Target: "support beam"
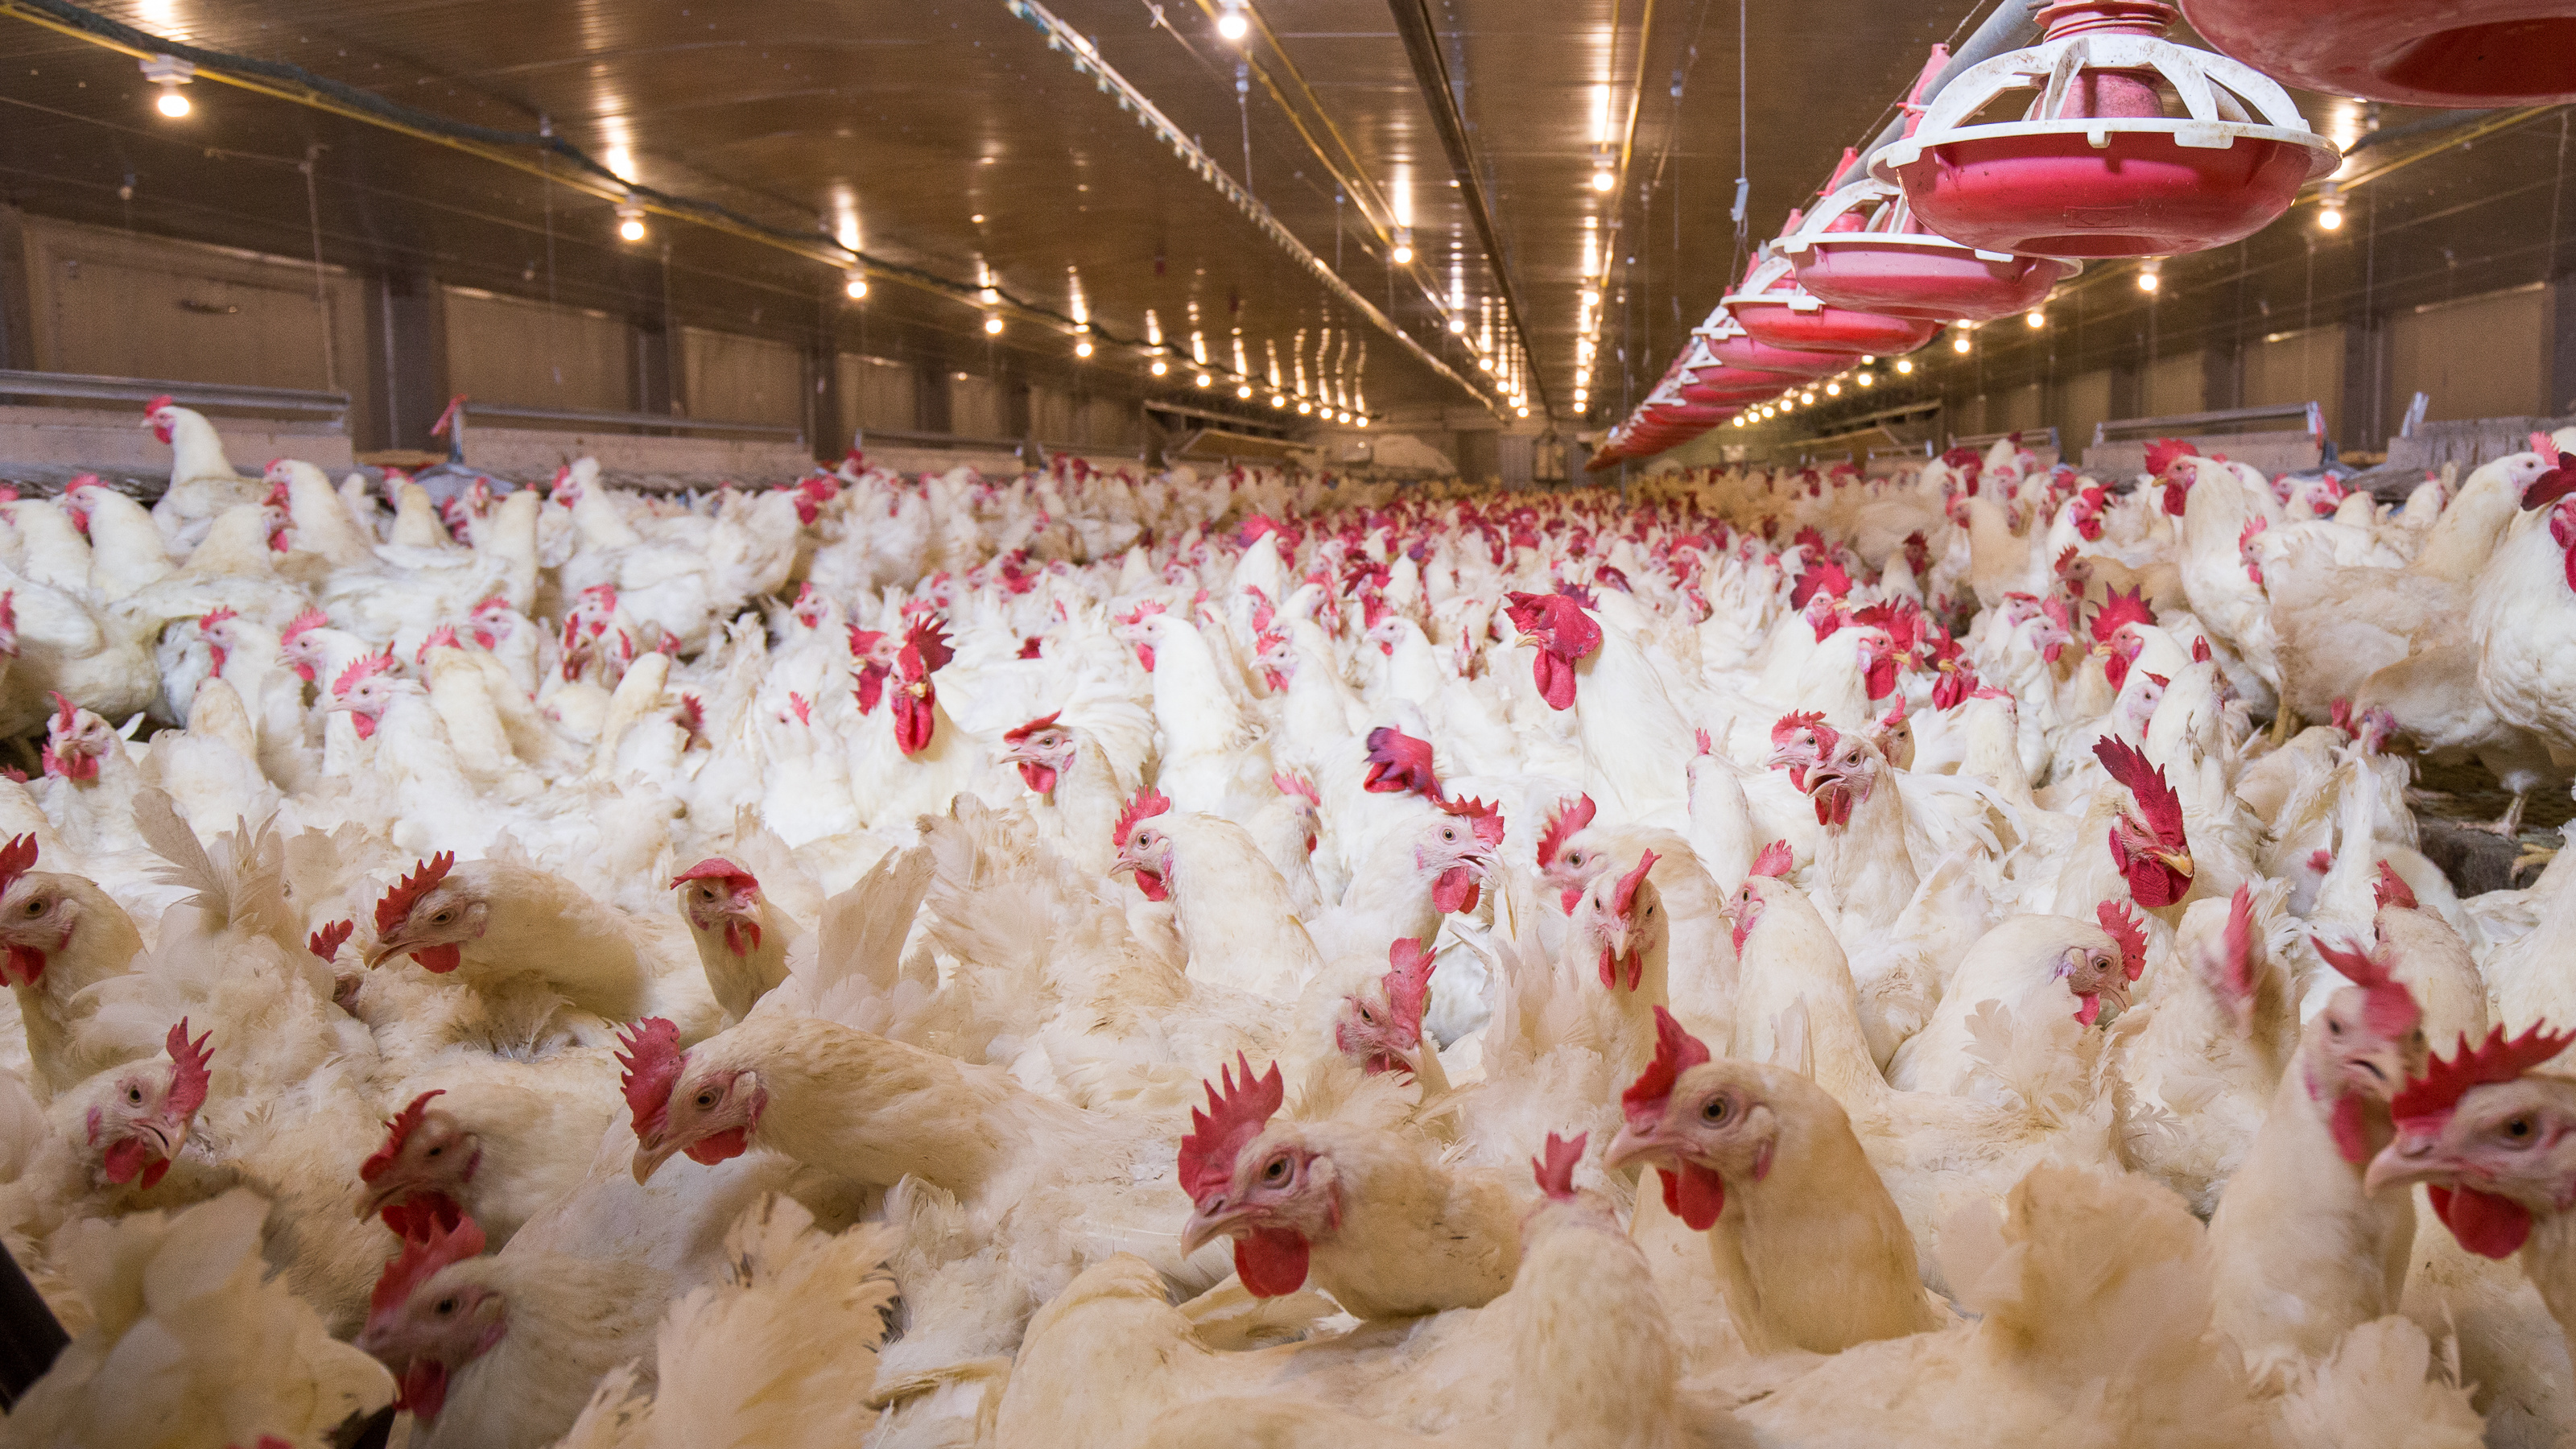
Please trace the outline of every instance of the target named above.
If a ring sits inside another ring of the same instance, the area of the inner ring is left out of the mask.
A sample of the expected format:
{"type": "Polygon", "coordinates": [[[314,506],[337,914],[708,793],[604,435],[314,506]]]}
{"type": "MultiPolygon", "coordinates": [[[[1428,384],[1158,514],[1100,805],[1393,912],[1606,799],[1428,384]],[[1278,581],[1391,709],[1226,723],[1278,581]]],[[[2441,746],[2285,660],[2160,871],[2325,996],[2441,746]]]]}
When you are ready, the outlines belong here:
{"type": "Polygon", "coordinates": [[[1528,359],[1532,396],[1541,417],[1552,417],[1539,360],[1495,224],[1490,203],[1483,188],[1426,0],[1390,0],[1390,9],[1412,65],[1423,102],[1430,111],[1457,184],[1504,302],[1508,322],[1528,359]]]}

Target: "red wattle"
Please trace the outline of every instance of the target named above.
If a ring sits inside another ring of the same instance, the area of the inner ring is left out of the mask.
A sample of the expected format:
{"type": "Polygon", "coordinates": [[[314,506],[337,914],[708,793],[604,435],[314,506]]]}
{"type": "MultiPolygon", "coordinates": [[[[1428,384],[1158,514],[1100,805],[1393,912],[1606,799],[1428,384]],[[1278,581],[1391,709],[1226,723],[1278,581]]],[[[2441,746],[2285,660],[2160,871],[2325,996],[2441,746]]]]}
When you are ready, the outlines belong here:
{"type": "Polygon", "coordinates": [[[1140,891],[1149,901],[1160,902],[1168,898],[1168,887],[1160,873],[1140,868],[1134,872],[1135,881],[1140,891]]]}
{"type": "Polygon", "coordinates": [[[1284,1296],[1302,1287],[1308,1274],[1310,1248],[1305,1238],[1293,1232],[1275,1229],[1258,1229],[1235,1240],[1234,1253],[1238,1274],[1245,1289],[1260,1298],[1284,1296]]]}
{"type": "Polygon", "coordinates": [[[2515,1253],[2527,1239],[2533,1225],[2528,1211],[2511,1200],[2471,1189],[2427,1186],[2431,1205],[2464,1249],[2491,1259],[2503,1259],[2515,1253]]]}
{"type": "Polygon", "coordinates": [[[692,1160],[703,1165],[710,1165],[742,1155],[748,1148],[748,1128],[736,1127],[704,1138],[686,1147],[683,1152],[692,1160]]]}
{"type": "Polygon", "coordinates": [[[2348,1092],[2338,1097],[2330,1113],[2329,1128],[2339,1154],[2347,1163],[2357,1166],[2367,1163],[2372,1155],[2364,1099],[2348,1092]]]}
{"type": "Polygon", "coordinates": [[[442,1407],[447,1387],[447,1369],[443,1362],[433,1359],[413,1359],[403,1373],[396,1406],[408,1411],[423,1422],[434,1420],[442,1407]]]}
{"type": "Polygon", "coordinates": [[[452,943],[419,948],[410,952],[411,959],[432,973],[445,974],[461,967],[461,946],[452,943]]]}

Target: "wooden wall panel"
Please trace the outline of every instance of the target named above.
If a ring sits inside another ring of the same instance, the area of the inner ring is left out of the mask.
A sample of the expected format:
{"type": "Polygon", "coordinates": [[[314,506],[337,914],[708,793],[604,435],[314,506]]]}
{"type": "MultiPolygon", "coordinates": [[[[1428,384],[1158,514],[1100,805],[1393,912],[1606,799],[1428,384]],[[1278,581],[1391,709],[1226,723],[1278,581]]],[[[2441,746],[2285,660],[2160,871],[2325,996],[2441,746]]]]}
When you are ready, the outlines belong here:
{"type": "Polygon", "coordinates": [[[617,412],[635,409],[630,388],[632,329],[622,320],[601,312],[512,298],[475,289],[448,287],[444,296],[450,391],[493,404],[617,412]]]}

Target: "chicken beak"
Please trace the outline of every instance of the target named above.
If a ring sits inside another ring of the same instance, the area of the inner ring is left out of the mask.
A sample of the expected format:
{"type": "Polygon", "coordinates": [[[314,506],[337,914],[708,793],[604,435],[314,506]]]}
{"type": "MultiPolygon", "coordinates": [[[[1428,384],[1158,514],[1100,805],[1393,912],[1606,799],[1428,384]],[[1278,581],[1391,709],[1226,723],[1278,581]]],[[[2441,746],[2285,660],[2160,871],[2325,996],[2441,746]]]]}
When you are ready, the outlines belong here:
{"type": "Polygon", "coordinates": [[[2194,876],[2194,863],[2189,851],[2160,851],[2151,852],[2169,868],[2186,877],[2194,876]]]}
{"type": "Polygon", "coordinates": [[[1208,1243],[1222,1237],[1232,1236],[1235,1229],[1242,1226],[1259,1211],[1247,1205],[1225,1206],[1221,1204],[1212,1210],[1195,1210],[1183,1229],[1181,1248],[1184,1256],[1193,1254],[1208,1243]]]}
{"type": "Polygon", "coordinates": [[[381,940],[367,949],[362,958],[364,965],[371,970],[387,958],[401,953],[406,948],[398,936],[381,940]]]}
{"type": "Polygon", "coordinates": [[[2374,1195],[2387,1188],[2409,1186],[2445,1175],[2452,1165],[2437,1151],[2438,1139],[2435,1135],[2410,1132],[2401,1129],[2395,1139],[2375,1156],[2365,1172],[2364,1191],[2374,1195]]]}
{"type": "Polygon", "coordinates": [[[1605,1152],[1602,1165],[1606,1171],[1637,1161],[1659,1162],[1674,1156],[1672,1147],[1662,1138],[1659,1127],[1641,1132],[1632,1125],[1623,1125],[1605,1152]]]}
{"type": "Polygon", "coordinates": [[[147,1119],[136,1123],[137,1132],[152,1143],[158,1157],[164,1160],[175,1160],[184,1144],[186,1133],[185,1125],[174,1126],[166,1121],[147,1119]]]}
{"type": "Polygon", "coordinates": [[[632,1171],[635,1182],[640,1185],[648,1183],[662,1164],[679,1150],[679,1145],[662,1143],[659,1133],[650,1138],[639,1138],[632,1160],[632,1171]]]}

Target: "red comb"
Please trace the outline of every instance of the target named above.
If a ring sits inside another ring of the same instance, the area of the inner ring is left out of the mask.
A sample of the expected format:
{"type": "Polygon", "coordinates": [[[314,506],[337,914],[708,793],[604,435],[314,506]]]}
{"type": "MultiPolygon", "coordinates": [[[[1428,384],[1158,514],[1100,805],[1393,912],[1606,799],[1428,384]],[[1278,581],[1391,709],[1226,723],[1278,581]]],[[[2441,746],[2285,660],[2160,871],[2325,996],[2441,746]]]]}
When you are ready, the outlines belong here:
{"type": "Polygon", "coordinates": [[[354,932],[355,923],[352,918],[329,923],[310,934],[308,941],[308,951],[326,963],[334,961],[339,950],[354,932]]]}
{"type": "Polygon", "coordinates": [[[2147,941],[2142,920],[2132,916],[2122,904],[2115,900],[2104,900],[2097,905],[2097,918],[2102,928],[2115,939],[2121,949],[2124,974],[2132,983],[2140,978],[2145,964],[2147,941]]]}
{"type": "Polygon", "coordinates": [[[207,1048],[212,1032],[200,1034],[192,1043],[187,1036],[188,1021],[184,1017],[169,1030],[164,1047],[176,1067],[165,1101],[190,1117],[205,1103],[209,1091],[211,1055],[207,1048]]]}
{"type": "Polygon", "coordinates": [[[1005,732],[1005,742],[1016,744],[1039,732],[1056,726],[1061,712],[1056,710],[1005,732]]]}
{"type": "Polygon", "coordinates": [[[2561,465],[2561,454],[2551,434],[2535,431],[2529,435],[2533,450],[2541,456],[2553,469],[2561,465]]]}
{"type": "Polygon", "coordinates": [[[173,395],[163,394],[155,397],[145,404],[147,416],[157,412],[163,408],[173,405],[175,400],[173,395]]]}
{"type": "Polygon", "coordinates": [[[1133,827],[1142,820],[1165,813],[1171,809],[1171,799],[1152,789],[1143,789],[1128,801],[1117,818],[1113,830],[1113,846],[1125,846],[1133,827]]]}
{"type": "Polygon", "coordinates": [[[2161,840],[2177,844],[2183,840],[2184,822],[2179,798],[2160,767],[2153,766],[2139,750],[2113,735],[2099,738],[2093,751],[2113,779],[2131,791],[2148,825],[2161,840]]]}
{"type": "Polygon", "coordinates": [[[485,1236],[480,1226],[467,1216],[452,1230],[442,1231],[432,1222],[418,1222],[420,1236],[405,1236],[400,1256],[388,1262],[370,1294],[369,1326],[389,1320],[407,1302],[412,1293],[446,1267],[479,1256],[485,1248],[485,1236]]]}
{"type": "Polygon", "coordinates": [[[1571,835],[1587,827],[1595,817],[1597,808],[1588,793],[1561,799],[1549,818],[1538,845],[1537,862],[1543,870],[1554,858],[1571,835]]]}
{"type": "Polygon", "coordinates": [[[398,663],[389,650],[383,654],[362,656],[352,662],[333,683],[332,691],[335,696],[344,695],[368,678],[394,669],[398,663]]]}
{"type": "Polygon", "coordinates": [[[444,880],[456,862],[453,851],[440,853],[420,863],[414,872],[398,881],[375,906],[375,919],[379,937],[390,934],[403,924],[421,897],[444,880]]]}
{"type": "Polygon", "coordinates": [[[908,631],[903,652],[899,652],[898,659],[908,680],[916,680],[945,666],[955,655],[945,635],[941,621],[932,616],[922,616],[915,619],[908,631]],[[908,661],[903,657],[906,651],[913,657],[908,661]],[[912,667],[912,661],[918,661],[918,669],[912,667]]]}
{"type": "Polygon", "coordinates": [[[1751,876],[1785,877],[1793,866],[1793,851],[1786,839],[1778,839],[1766,844],[1757,855],[1748,873],[1751,876]]]}
{"type": "Polygon", "coordinates": [[[2387,860],[2378,861],[2378,878],[2374,886],[2375,905],[2382,908],[2393,906],[2405,909],[2419,909],[2419,901],[2405,881],[2399,876],[2387,860]]]}
{"type": "Polygon", "coordinates": [[[619,1039],[627,1053],[615,1057],[624,1069],[620,1083],[638,1136],[660,1128],[665,1123],[668,1098],[685,1069],[686,1053],[679,1050],[677,1026],[669,1020],[656,1017],[639,1020],[619,1039]]]}
{"type": "Polygon", "coordinates": [[[387,1134],[382,1144],[362,1165],[359,1174],[362,1182],[372,1183],[389,1170],[410,1134],[425,1117],[426,1104],[433,1098],[443,1094],[443,1089],[434,1089],[418,1095],[386,1123],[387,1134]]]}
{"type": "Polygon", "coordinates": [[[2473,1087],[2510,1081],[2557,1056],[2576,1037],[2576,1033],[2549,1032],[2544,1024],[2536,1023],[2517,1038],[2507,1041],[2503,1026],[2494,1027],[2484,1041],[2472,1049],[2464,1033],[2451,1060],[2433,1057],[2424,1076],[2412,1080],[2390,1102],[2391,1115],[2401,1123],[2448,1116],[2464,1093],[2473,1087]]]}
{"type": "Polygon", "coordinates": [[[1695,729],[1696,753],[1703,756],[1713,753],[1713,743],[1709,731],[1704,728],[1695,729]]]}
{"type": "Polygon", "coordinates": [[[1441,799],[1433,802],[1442,813],[1471,821],[1475,837],[1489,844],[1500,844],[1507,826],[1498,804],[1471,797],[1461,797],[1456,799],[1441,799]]]}
{"type": "Polygon", "coordinates": [[[1319,788],[1314,782],[1298,774],[1283,771],[1274,773],[1272,778],[1274,786],[1282,795],[1300,795],[1319,808],[1321,804],[1319,788]]]}
{"type": "Polygon", "coordinates": [[[1389,955],[1390,967],[1383,979],[1390,1007],[1399,1023],[1411,1026],[1418,1030],[1427,1001],[1430,979],[1437,960],[1426,942],[1409,937],[1399,937],[1391,943],[1389,955]]]}
{"type": "Polygon", "coordinates": [[[2091,634],[2097,643],[2108,642],[2121,626],[2132,623],[2152,626],[2155,622],[2154,611],[2144,602],[2142,586],[2125,594],[2117,590],[2110,590],[2106,602],[2090,623],[2091,634]]]}
{"type": "Polygon", "coordinates": [[[1708,1046],[1689,1034],[1663,1005],[1653,1007],[1657,1033],[1656,1055],[1639,1077],[1622,1092],[1623,1111],[1634,1130],[1645,1131],[1660,1117],[1681,1072],[1713,1059],[1708,1046]]]}
{"type": "Polygon", "coordinates": [[[71,701],[59,692],[49,692],[50,697],[54,700],[57,706],[57,713],[51,727],[68,733],[77,727],[77,708],[71,701]]]}
{"type": "Polygon", "coordinates": [[[1644,850],[1636,866],[1616,882],[1613,900],[1615,912],[1624,919],[1632,909],[1638,887],[1646,878],[1657,857],[1653,850],[1644,850]]]}
{"type": "Polygon", "coordinates": [[[676,888],[689,880],[710,879],[728,882],[739,881],[747,883],[753,890],[758,888],[757,876],[722,857],[711,857],[694,865],[672,879],[667,888],[676,888]]]}
{"type": "Polygon", "coordinates": [[[1572,1181],[1573,1170],[1583,1157],[1589,1133],[1578,1134],[1568,1141],[1551,1132],[1546,1139],[1543,1156],[1532,1159],[1537,1184],[1548,1198],[1562,1202],[1572,1202],[1576,1196],[1572,1181]]]}
{"type": "Polygon", "coordinates": [[[1194,1202],[1229,1185],[1236,1156],[1245,1144],[1256,1138],[1284,1100],[1284,1076],[1275,1060],[1265,1077],[1254,1077],[1246,1057],[1239,1051],[1240,1083],[1231,1069],[1221,1069],[1221,1086],[1203,1083],[1210,1103],[1206,1111],[1192,1108],[1192,1131],[1180,1143],[1177,1166],[1181,1185],[1194,1202]]]}
{"type": "Polygon", "coordinates": [[[306,611],[295,617],[280,634],[281,644],[291,642],[303,633],[314,628],[327,626],[329,621],[326,613],[317,607],[306,611]]]}
{"type": "Polygon", "coordinates": [[[28,834],[13,838],[4,846],[0,846],[0,891],[4,891],[20,876],[38,863],[39,849],[35,836],[28,834]]]}
{"type": "Polygon", "coordinates": [[[2383,1039],[2394,1039],[2413,1029],[2421,1018],[2421,1011],[2407,987],[2394,977],[2392,964],[2383,950],[2363,951],[2357,942],[2349,941],[2340,949],[2319,938],[2312,941],[2321,959],[2364,992],[2364,1025],[2383,1039]]]}
{"type": "Polygon", "coordinates": [[[1433,747],[1426,741],[1414,738],[1389,725],[1372,729],[1366,739],[1369,766],[1363,789],[1375,793],[1416,793],[1436,802],[1443,796],[1436,774],[1433,747]]]}

